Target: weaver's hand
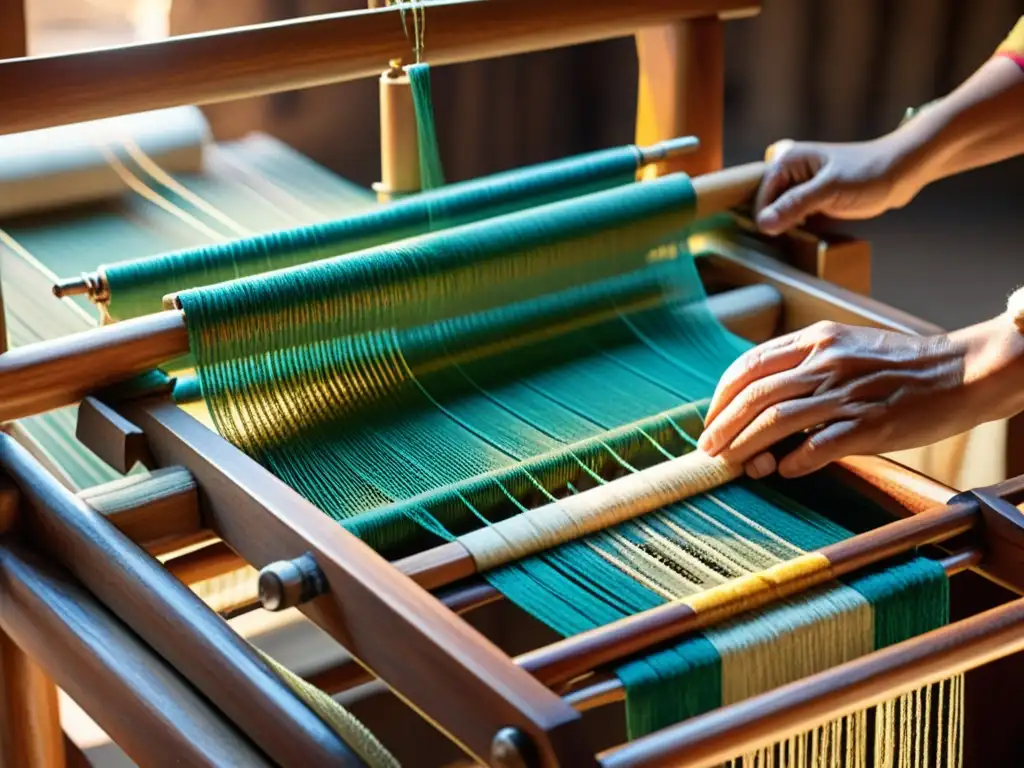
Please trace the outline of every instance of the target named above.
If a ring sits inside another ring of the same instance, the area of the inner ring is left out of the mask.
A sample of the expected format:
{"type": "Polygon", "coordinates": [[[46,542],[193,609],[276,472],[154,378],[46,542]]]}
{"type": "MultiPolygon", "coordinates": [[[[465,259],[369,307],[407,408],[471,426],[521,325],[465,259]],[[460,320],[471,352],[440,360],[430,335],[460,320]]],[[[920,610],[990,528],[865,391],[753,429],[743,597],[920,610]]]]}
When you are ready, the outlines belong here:
{"type": "Polygon", "coordinates": [[[699,446],[707,452],[746,465],[748,474],[756,479],[777,471],[788,478],[806,474],[845,456],[879,453],[927,445],[992,420],[1006,418],[1024,408],[1024,337],[1004,316],[951,334],[920,338],[868,328],[822,323],[766,343],[741,356],[723,375],[712,401],[699,446]],[[778,463],[767,450],[781,440],[807,432],[801,444],[778,463]]]}
{"type": "Polygon", "coordinates": [[[758,227],[767,234],[776,235],[801,224],[811,215],[820,214],[836,219],[868,219],[908,203],[916,193],[917,187],[909,177],[906,147],[900,137],[888,136],[871,141],[841,144],[779,142],[769,148],[766,157],[768,167],[755,201],[754,212],[758,227]]]}

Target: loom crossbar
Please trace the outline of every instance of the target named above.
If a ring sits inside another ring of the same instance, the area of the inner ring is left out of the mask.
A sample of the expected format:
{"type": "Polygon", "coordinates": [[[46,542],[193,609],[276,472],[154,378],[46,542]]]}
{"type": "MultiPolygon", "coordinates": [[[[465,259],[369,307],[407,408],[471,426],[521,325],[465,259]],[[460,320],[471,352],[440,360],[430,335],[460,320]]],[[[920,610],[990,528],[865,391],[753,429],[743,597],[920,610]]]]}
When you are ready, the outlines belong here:
{"type": "MultiPolygon", "coordinates": [[[[180,105],[202,105],[377,76],[387,61],[411,57],[412,49],[399,18],[400,8],[393,7],[328,14],[93,51],[0,61],[0,135],[180,105]]],[[[753,14],[760,9],[756,0],[647,0],[625,4],[619,0],[577,0],[555,3],[544,0],[441,0],[428,3],[425,49],[431,64],[439,65],[507,56],[626,36],[644,28],[690,19],[753,14]]]]}
{"type": "Polygon", "coordinates": [[[516,662],[547,685],[556,687],[586,673],[690,632],[714,626],[748,611],[759,609],[790,596],[803,592],[917,547],[948,540],[971,530],[981,519],[979,505],[966,503],[940,507],[931,511],[893,522],[781,564],[770,570],[742,578],[684,600],[677,600],[599,628],[579,634],[520,657],[516,662]]]}

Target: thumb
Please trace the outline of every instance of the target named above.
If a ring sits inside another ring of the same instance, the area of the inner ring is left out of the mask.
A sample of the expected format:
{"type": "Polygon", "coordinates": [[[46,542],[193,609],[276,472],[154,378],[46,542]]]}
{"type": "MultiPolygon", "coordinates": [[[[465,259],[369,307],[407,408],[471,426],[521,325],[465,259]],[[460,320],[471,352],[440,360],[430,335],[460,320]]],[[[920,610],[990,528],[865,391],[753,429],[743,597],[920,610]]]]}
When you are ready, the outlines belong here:
{"type": "Polygon", "coordinates": [[[757,214],[757,225],[765,234],[778,235],[800,224],[809,216],[819,211],[827,205],[833,194],[833,185],[824,173],[818,173],[809,180],[790,188],[757,214]]]}

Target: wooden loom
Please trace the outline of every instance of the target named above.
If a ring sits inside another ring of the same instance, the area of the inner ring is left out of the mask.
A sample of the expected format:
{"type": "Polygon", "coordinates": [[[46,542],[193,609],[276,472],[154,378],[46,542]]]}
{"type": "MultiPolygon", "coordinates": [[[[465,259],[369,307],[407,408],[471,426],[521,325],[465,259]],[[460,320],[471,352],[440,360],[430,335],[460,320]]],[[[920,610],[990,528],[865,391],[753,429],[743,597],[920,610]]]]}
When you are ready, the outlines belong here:
{"type": "MultiPolygon", "coordinates": [[[[89,447],[118,469],[140,462],[186,480],[155,494],[152,479],[140,481],[147,503],[104,516],[62,487],[11,438],[0,441],[5,539],[1,547],[6,705],[5,765],[54,765],[61,750],[49,686],[36,663],[87,709],[140,764],[159,764],[171,754],[203,764],[334,764],[352,756],[326,738],[314,718],[265,677],[258,660],[217,617],[184,594],[176,582],[249,564],[261,568],[262,601],[269,610],[295,605],[359,659],[324,677],[333,693],[376,676],[470,754],[491,765],[710,765],[756,744],[1023,649],[1024,605],[1018,601],[817,676],[596,755],[579,714],[618,697],[616,683],[600,673],[609,663],[699,626],[696,616],[673,604],[511,659],[454,615],[496,599],[486,586],[456,581],[472,575],[465,557],[454,548],[391,565],[323,517],[319,510],[158,393],[112,407],[87,396],[99,388],[161,363],[188,348],[180,313],[171,312],[9,352],[0,359],[0,419],[11,420],[85,399],[80,414],[89,447]],[[149,555],[170,551],[185,543],[206,545],[164,568],[149,555]],[[134,722],[126,726],[105,713],[130,713],[134,722]]],[[[7,107],[1,129],[8,132],[183,103],[200,103],[377,73],[407,46],[391,10],[314,19],[107,52],[0,63],[0,92],[7,107]],[[182,61],[203,78],[183,75],[182,61]]],[[[686,158],[708,211],[741,205],[757,182],[757,168],[714,173],[721,166],[721,14],[756,11],[751,2],[651,2],[635,5],[598,1],[567,5],[491,0],[430,7],[432,61],[442,63],[599,39],[661,24],[640,34],[642,88],[638,144],[694,133],[702,138],[702,154],[686,158]],[[676,105],[667,118],[649,111],[667,104],[676,105]]],[[[828,249],[801,236],[770,244],[757,237],[702,235],[710,257],[704,276],[717,315],[739,334],[756,341],[824,319],[926,334],[936,329],[857,294],[866,286],[862,244],[844,243],[828,249]]],[[[902,520],[831,548],[829,579],[918,545],[946,542],[948,572],[971,568],[1021,594],[1019,502],[1024,501],[1024,484],[1013,482],[950,499],[952,491],[883,459],[847,460],[829,472],[881,502],[902,520]]],[[[809,588],[806,580],[786,584],[783,591],[809,588]]],[[[734,614],[738,607],[725,605],[712,619],[734,614]]]]}

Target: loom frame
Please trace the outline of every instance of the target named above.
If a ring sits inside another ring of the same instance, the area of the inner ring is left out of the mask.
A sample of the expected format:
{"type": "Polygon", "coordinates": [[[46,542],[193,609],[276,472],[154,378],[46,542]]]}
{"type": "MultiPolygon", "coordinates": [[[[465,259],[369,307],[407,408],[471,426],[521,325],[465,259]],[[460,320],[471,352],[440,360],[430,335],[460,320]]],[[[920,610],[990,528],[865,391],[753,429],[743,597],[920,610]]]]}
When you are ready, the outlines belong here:
{"type": "MultiPolygon", "coordinates": [[[[237,461],[242,455],[168,402],[156,399],[119,405],[116,412],[140,429],[156,461],[185,458],[200,483],[204,522],[254,562],[266,562],[311,550],[310,532],[324,531],[323,543],[311,548],[332,558],[333,587],[342,582],[346,600],[357,597],[354,609],[326,594],[303,609],[338,639],[361,640],[372,634],[365,626],[356,638],[345,619],[350,613],[378,623],[371,609],[380,603],[341,557],[356,552],[357,572],[363,568],[397,600],[408,616],[425,620],[434,647],[451,640],[480,650],[483,668],[470,670],[467,699],[474,708],[485,708],[472,695],[481,692],[501,707],[478,719],[492,729],[466,735],[464,743],[480,755],[492,747],[493,723],[508,725],[500,716],[509,711],[543,731],[539,749],[543,764],[560,757],[572,765],[595,764],[595,756],[579,743],[578,716],[551,692],[536,685],[498,651],[497,658],[486,641],[443,612],[435,600],[389,574],[390,566],[344,539],[321,526],[322,514],[266,481],[270,473],[237,461]],[[254,514],[285,538],[246,534],[254,514]],[[505,700],[508,681],[523,700],[505,700]],[[208,459],[225,458],[229,470],[208,459]]],[[[0,123],[0,133],[197,101],[206,103],[377,74],[390,53],[404,51],[407,44],[383,24],[385,10],[329,16],[178,39],[124,50],[0,62],[0,93],[13,108],[0,123]],[[87,103],[73,97],[76,82],[66,82],[62,70],[69,66],[87,83],[104,88],[87,103]],[[334,62],[339,31],[359,43],[357,53],[334,62]],[[181,55],[204,79],[173,73],[168,62],[181,55]],[[119,96],[125,78],[135,78],[136,87],[119,96]],[[244,59],[245,66],[232,71],[232,57],[244,59]],[[129,68],[120,59],[126,53],[136,58],[129,68]],[[59,112],[52,109],[52,99],[66,106],[59,112]],[[116,70],[116,76],[104,81],[104,72],[116,70]]],[[[623,26],[646,27],[638,36],[641,73],[670,72],[638,105],[638,140],[694,133],[705,139],[701,154],[671,168],[700,173],[721,168],[722,17],[756,12],[757,3],[663,0],[624,4],[605,0],[564,4],[529,3],[536,28],[509,33],[500,20],[500,11],[524,13],[522,0],[490,0],[487,5],[456,12],[454,2],[431,10],[432,14],[452,12],[452,46],[442,41],[439,64],[618,36],[623,26]],[[502,38],[477,31],[487,18],[502,29],[502,38]],[[695,114],[696,102],[712,106],[695,114]],[[459,33],[475,39],[459,43],[459,33]]],[[[718,254],[703,273],[709,285],[771,283],[785,296],[784,329],[799,327],[811,318],[866,323],[912,332],[934,332],[938,329],[884,306],[839,292],[742,244],[721,239],[718,254]]],[[[860,242],[827,249],[815,238],[802,244],[789,239],[788,256],[806,271],[866,293],[868,249],[860,242]]],[[[903,497],[901,509],[918,512],[909,489],[929,481],[881,459],[881,464],[855,464],[851,475],[887,500],[903,497]]],[[[11,584],[31,584],[33,571],[23,570],[19,581],[3,565],[21,562],[17,544],[0,543],[0,571],[11,584]]],[[[60,486],[35,474],[26,455],[15,462],[35,479],[30,488],[58,499],[60,486]]],[[[413,686],[439,724],[454,719],[439,695],[428,694],[413,686]]],[[[1014,531],[1013,515],[991,500],[1000,498],[998,490],[978,497],[984,508],[1014,531]]],[[[139,435],[109,417],[111,456],[129,456],[118,436],[139,435]]],[[[21,504],[21,514],[37,523],[58,510],[60,503],[21,504]]],[[[530,755],[514,735],[504,742],[508,764],[530,755]]],[[[392,659],[384,666],[392,684],[417,672],[392,659]]],[[[128,624],[152,636],[155,617],[137,613],[128,624]]],[[[192,662],[176,664],[177,672],[193,682],[203,672],[192,662]]],[[[67,556],[50,536],[37,537],[59,562],[67,556]]],[[[450,671],[453,658],[443,648],[435,651],[450,671]]],[[[203,640],[194,633],[186,633],[191,648],[203,640]]],[[[388,662],[381,650],[371,657],[388,662]]]]}
{"type": "MultiPolygon", "coordinates": [[[[537,764],[594,764],[595,756],[583,745],[576,712],[567,702],[543,686],[448,611],[438,601],[399,575],[388,563],[332,523],[283,484],[163,396],[114,404],[111,409],[120,417],[104,435],[145,435],[146,452],[156,465],[185,465],[197,480],[204,524],[254,567],[312,552],[318,565],[326,571],[333,591],[302,606],[302,610],[429,720],[490,765],[504,765],[493,754],[494,738],[507,733],[508,724],[523,725],[512,733],[532,736],[515,744],[519,757],[530,743],[539,751],[537,764]],[[446,683],[459,679],[460,701],[471,703],[475,719],[452,726],[465,710],[455,711],[443,686],[423,683],[422,669],[436,669],[433,661],[421,667],[404,664],[399,651],[379,642],[381,637],[429,638],[432,654],[439,654],[446,683]],[[466,673],[451,649],[476,653],[475,668],[466,673]],[[544,741],[548,728],[559,729],[562,742],[544,741]],[[521,692],[518,702],[505,698],[508,689],[521,692]],[[379,609],[391,614],[389,620],[381,620],[379,609]]],[[[767,282],[784,295],[781,330],[789,330],[819,319],[875,325],[910,332],[929,332],[933,327],[847,290],[832,286],[773,259],[768,248],[759,249],[736,238],[713,234],[704,236],[715,252],[703,265],[704,279],[711,289],[767,282]]],[[[891,507],[915,513],[952,492],[936,483],[882,459],[847,462],[832,472],[852,474],[891,507]]],[[[146,636],[154,617],[135,615],[131,627],[146,636]]],[[[190,680],[197,672],[188,662],[175,667],[190,680]]],[[[666,729],[665,739],[673,739],[673,729],[666,729]]]]}
{"type": "MultiPolygon", "coordinates": [[[[412,623],[397,631],[381,621],[360,593],[358,607],[341,565],[356,568],[348,533],[336,529],[322,514],[261,468],[164,397],[113,404],[114,411],[146,435],[149,451],[158,465],[183,465],[193,473],[201,491],[205,525],[254,568],[311,554],[340,598],[331,601],[329,592],[299,607],[307,616],[336,639],[364,666],[441,729],[458,719],[449,697],[422,684],[422,669],[400,671],[378,643],[382,632],[396,632],[404,638],[437,630],[433,644],[460,649],[466,632],[474,632],[436,599],[402,577],[398,582],[384,575],[395,570],[374,552],[359,553],[359,568],[375,575],[361,585],[387,585],[378,596],[393,609],[416,601],[412,623]],[[352,633],[357,622],[365,623],[363,636],[352,633]]],[[[779,331],[792,330],[818,320],[858,323],[913,333],[935,332],[933,326],[880,303],[811,277],[772,258],[769,247],[756,248],[752,237],[743,242],[718,234],[702,235],[714,252],[701,269],[708,286],[769,284],[785,297],[779,331]]],[[[513,721],[507,708],[478,715],[471,724],[459,721],[457,740],[481,760],[497,766],[491,741],[511,723],[530,723],[522,729],[539,753],[536,765],[593,764],[594,754],[575,743],[568,757],[553,742],[536,743],[535,728],[559,697],[545,686],[542,693],[522,679],[530,675],[478,634],[468,645],[486,655],[487,672],[469,682],[462,673],[461,699],[472,704],[474,710],[485,711],[493,693],[487,682],[525,691],[517,704],[528,710],[513,721]],[[485,719],[492,723],[476,735],[469,730],[485,719]]],[[[847,460],[828,470],[838,482],[854,485],[898,517],[917,514],[949,501],[954,491],[881,457],[847,460]]],[[[1024,574],[991,573],[983,562],[972,569],[1024,595],[1024,574]]],[[[1023,536],[1018,525],[1006,538],[1011,553],[1023,536]]],[[[555,721],[561,727],[572,718],[563,708],[555,721]]],[[[957,538],[960,545],[974,544],[973,534],[957,538]]],[[[569,740],[579,738],[579,730],[566,729],[569,740]]],[[[347,684],[364,680],[350,675],[347,684]]],[[[960,552],[955,544],[947,551],[960,552]]]]}

